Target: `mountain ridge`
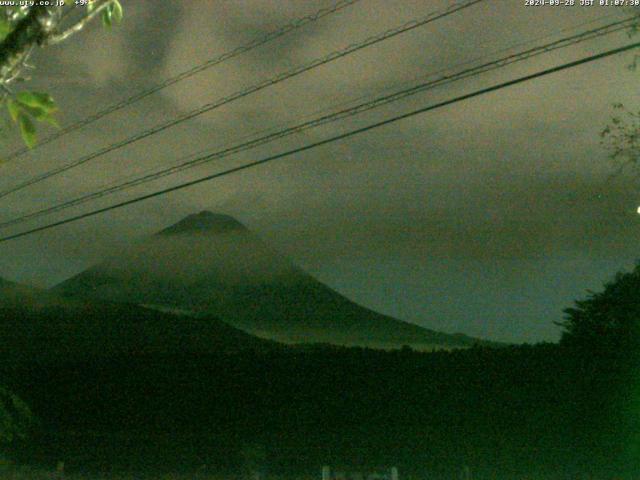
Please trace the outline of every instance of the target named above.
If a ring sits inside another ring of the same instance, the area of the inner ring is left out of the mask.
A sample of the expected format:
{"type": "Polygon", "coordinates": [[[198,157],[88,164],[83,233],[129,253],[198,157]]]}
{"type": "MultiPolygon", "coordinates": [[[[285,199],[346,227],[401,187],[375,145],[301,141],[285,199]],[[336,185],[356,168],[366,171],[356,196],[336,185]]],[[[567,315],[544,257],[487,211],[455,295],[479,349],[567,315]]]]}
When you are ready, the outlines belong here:
{"type": "Polygon", "coordinates": [[[54,287],[52,291],[67,296],[96,298],[110,301],[150,305],[193,312],[197,316],[210,314],[235,327],[257,336],[286,343],[332,343],[336,345],[393,348],[405,345],[424,349],[466,347],[479,343],[490,343],[461,334],[448,334],[435,331],[373,311],[350,300],[297,267],[287,258],[277,253],[258,236],[233,217],[204,210],[189,216],[124,250],[117,256],[95,265],[54,287]]]}
{"type": "Polygon", "coordinates": [[[156,235],[186,234],[196,232],[210,232],[214,231],[218,233],[223,233],[226,231],[240,230],[245,229],[244,225],[231,216],[224,214],[217,214],[207,210],[204,210],[196,214],[191,214],[174,224],[156,233],[156,235]]]}

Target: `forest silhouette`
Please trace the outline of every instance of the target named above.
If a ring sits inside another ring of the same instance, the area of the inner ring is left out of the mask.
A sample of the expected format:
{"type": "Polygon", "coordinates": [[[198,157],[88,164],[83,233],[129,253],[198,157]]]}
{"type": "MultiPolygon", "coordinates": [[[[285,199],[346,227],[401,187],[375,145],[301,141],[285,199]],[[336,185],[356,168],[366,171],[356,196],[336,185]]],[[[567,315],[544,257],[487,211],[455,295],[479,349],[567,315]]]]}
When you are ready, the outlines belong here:
{"type": "Polygon", "coordinates": [[[275,475],[315,474],[322,465],[397,465],[404,474],[448,478],[468,464],[477,478],[522,478],[525,474],[548,478],[577,478],[588,474],[601,478],[633,478],[639,470],[638,324],[640,265],[631,272],[619,274],[598,293],[592,292],[566,311],[560,344],[519,345],[496,348],[481,346],[450,351],[420,352],[407,347],[392,351],[319,345],[257,348],[229,353],[180,353],[158,354],[138,352],[66,362],[60,359],[40,363],[24,360],[2,363],[2,375],[9,387],[28,403],[39,420],[27,441],[13,443],[13,454],[19,462],[49,464],[62,458],[70,468],[105,470],[188,470],[204,466],[214,472],[241,472],[246,449],[259,449],[265,472],[275,475]]]}

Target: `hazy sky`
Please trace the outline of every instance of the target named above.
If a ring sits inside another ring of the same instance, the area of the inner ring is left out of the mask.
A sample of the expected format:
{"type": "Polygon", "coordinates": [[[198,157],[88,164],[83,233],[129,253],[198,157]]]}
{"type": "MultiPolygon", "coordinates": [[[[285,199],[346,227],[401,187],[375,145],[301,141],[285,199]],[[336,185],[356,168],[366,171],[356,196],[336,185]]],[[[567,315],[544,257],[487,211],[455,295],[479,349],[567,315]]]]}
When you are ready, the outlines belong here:
{"type": "MultiPolygon", "coordinates": [[[[54,285],[121,247],[203,209],[231,214],[319,279],[363,305],[435,329],[511,341],[556,340],[560,332],[553,323],[572,302],[638,259],[640,186],[632,174],[607,181],[613,169],[597,135],[612,115],[611,103],[621,102],[638,109],[639,73],[626,69],[634,54],[628,53],[476,98],[232,176],[32,236],[0,244],[0,277],[43,286],[54,285]]],[[[497,58],[499,50],[524,42],[532,46],[618,19],[622,12],[614,7],[526,7],[523,0],[488,0],[483,3],[287,81],[0,200],[0,219],[6,220],[157,167],[171,165],[181,157],[203,149],[217,149],[262,130],[288,125],[387,89],[405,87],[447,67],[477,59],[497,58]]],[[[60,46],[50,47],[35,56],[32,88],[50,91],[61,106],[60,122],[65,125],[157,82],[247,42],[332,2],[313,0],[184,0],[180,1],[124,0],[125,23],[108,33],[96,25],[60,46]]],[[[355,5],[196,76],[0,168],[1,189],[197,107],[364,38],[452,3],[440,0],[362,0],[355,5]]],[[[188,171],[46,219],[52,220],[298,146],[353,127],[630,42],[622,32],[413,97],[408,101],[188,171]]],[[[5,148],[9,152],[20,143],[12,140],[5,148]]]]}

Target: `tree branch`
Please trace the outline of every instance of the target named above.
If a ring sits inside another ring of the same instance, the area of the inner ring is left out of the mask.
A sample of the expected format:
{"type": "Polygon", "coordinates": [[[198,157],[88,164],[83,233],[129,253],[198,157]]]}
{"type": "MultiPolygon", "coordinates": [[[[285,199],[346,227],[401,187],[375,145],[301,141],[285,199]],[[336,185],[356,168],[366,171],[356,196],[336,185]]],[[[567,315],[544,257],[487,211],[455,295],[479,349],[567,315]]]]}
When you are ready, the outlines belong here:
{"type": "Polygon", "coordinates": [[[96,0],[97,7],[89,13],[85,15],[70,27],[60,33],[59,26],[63,17],[59,8],[36,5],[24,8],[29,9],[24,17],[18,21],[15,27],[0,44],[0,85],[9,83],[17,78],[27,58],[35,46],[40,46],[59,43],[81,30],[106,8],[113,4],[115,0],[96,0]]]}
{"type": "Polygon", "coordinates": [[[61,42],[65,40],[74,34],[80,31],[99,14],[107,7],[115,1],[113,0],[106,0],[92,11],[83,17],[70,27],[61,32],[53,32],[46,37],[44,43],[49,45],[61,42]]]}
{"type": "Polygon", "coordinates": [[[41,44],[43,40],[52,26],[53,21],[51,12],[46,7],[40,6],[33,6],[26,15],[7,36],[0,44],[0,82],[3,83],[14,74],[17,67],[19,67],[33,46],[41,44]]]}

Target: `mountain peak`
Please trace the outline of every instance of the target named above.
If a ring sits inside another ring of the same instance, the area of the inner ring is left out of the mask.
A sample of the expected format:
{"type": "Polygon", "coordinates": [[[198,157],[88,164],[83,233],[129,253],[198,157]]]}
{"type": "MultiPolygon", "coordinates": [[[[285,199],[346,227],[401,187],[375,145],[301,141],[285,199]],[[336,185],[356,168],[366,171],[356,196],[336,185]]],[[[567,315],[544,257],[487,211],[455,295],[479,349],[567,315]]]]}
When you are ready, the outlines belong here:
{"type": "Polygon", "coordinates": [[[247,230],[245,226],[233,217],[225,214],[220,214],[205,210],[195,214],[189,215],[173,225],[159,232],[158,235],[188,234],[195,233],[223,233],[231,231],[247,230]]]}
{"type": "Polygon", "coordinates": [[[474,339],[435,332],[373,311],[353,302],[309,275],[273,250],[256,235],[231,216],[204,211],[188,216],[162,231],[154,238],[146,239],[140,243],[58,285],[53,291],[66,297],[100,298],[107,301],[131,304],[141,304],[211,315],[239,329],[257,336],[287,343],[327,343],[385,348],[396,348],[407,345],[417,348],[465,347],[476,343],[474,339]]]}

